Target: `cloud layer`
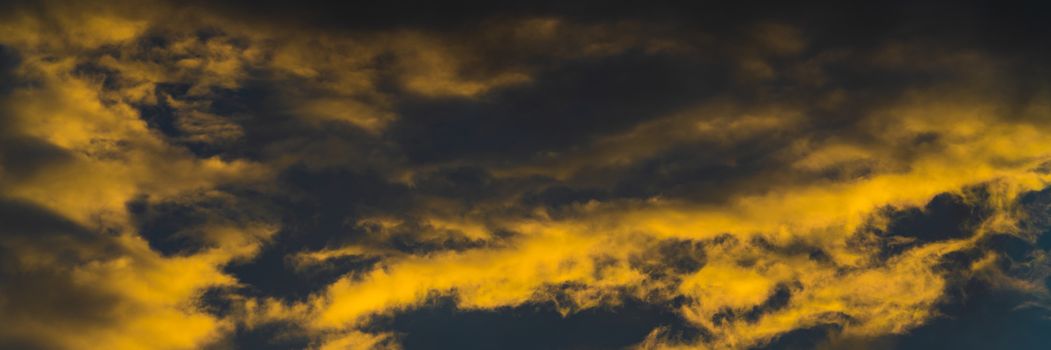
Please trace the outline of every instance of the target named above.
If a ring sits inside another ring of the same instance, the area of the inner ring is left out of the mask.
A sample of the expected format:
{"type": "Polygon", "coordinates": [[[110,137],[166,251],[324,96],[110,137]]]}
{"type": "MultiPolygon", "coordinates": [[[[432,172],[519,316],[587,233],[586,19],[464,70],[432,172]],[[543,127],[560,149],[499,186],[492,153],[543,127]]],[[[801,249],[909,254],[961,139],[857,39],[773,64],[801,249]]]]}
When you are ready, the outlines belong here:
{"type": "Polygon", "coordinates": [[[802,6],[609,6],[600,12],[578,3],[538,3],[527,7],[455,2],[439,5],[395,1],[387,5],[337,7],[308,4],[205,2],[6,3],[0,10],[0,305],[0,349],[173,349],[310,348],[314,349],[529,348],[746,349],[757,348],[924,348],[977,333],[981,338],[959,346],[1040,348],[1049,304],[1048,228],[1051,170],[1051,95],[1047,22],[1031,15],[1038,4],[903,4],[802,6]]]}

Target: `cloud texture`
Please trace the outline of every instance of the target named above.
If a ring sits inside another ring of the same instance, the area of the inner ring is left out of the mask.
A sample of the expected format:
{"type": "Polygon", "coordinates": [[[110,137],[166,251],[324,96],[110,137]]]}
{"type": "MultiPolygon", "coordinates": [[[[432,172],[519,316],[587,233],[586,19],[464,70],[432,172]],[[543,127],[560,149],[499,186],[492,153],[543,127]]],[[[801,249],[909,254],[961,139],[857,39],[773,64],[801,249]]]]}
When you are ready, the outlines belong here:
{"type": "Polygon", "coordinates": [[[1051,80],[1048,24],[1037,3],[897,3],[797,6],[776,3],[744,5],[607,4],[602,10],[575,1],[502,6],[462,2],[347,5],[215,2],[49,1],[0,4],[0,325],[0,349],[338,349],[521,348],[748,349],[756,348],[901,349],[936,347],[971,337],[961,348],[1041,348],[1048,325],[1051,179],[1051,80]]]}

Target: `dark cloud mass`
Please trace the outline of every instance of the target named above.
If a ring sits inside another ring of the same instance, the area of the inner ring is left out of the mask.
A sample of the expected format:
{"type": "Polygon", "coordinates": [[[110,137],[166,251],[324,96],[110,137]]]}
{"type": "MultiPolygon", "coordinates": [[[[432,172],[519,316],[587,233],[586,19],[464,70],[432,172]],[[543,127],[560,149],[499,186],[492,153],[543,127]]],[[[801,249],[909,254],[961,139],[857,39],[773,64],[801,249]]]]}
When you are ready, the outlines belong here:
{"type": "Polygon", "coordinates": [[[1051,7],[1043,1],[731,2],[440,1],[329,2],[313,1],[55,1],[0,1],[0,349],[931,349],[1044,349],[1051,341],[1051,69],[1051,7]]]}

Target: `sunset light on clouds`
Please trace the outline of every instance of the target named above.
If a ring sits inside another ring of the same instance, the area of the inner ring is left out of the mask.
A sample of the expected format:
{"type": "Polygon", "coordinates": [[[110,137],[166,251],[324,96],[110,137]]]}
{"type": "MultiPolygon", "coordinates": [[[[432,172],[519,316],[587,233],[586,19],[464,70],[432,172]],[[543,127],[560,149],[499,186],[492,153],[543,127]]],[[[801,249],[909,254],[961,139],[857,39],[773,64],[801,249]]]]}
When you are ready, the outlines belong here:
{"type": "Polygon", "coordinates": [[[133,1],[0,1],[0,349],[1046,349],[1051,343],[1051,112],[1051,7],[1040,2],[699,3],[467,2],[321,2],[133,1]]]}

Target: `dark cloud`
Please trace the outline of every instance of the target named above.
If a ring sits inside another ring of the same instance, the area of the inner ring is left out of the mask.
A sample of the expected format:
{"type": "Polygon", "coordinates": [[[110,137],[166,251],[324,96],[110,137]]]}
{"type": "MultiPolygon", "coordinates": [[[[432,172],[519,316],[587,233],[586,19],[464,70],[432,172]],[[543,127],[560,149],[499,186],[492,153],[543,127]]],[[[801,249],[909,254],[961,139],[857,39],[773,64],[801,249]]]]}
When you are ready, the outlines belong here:
{"type": "Polygon", "coordinates": [[[12,136],[0,134],[0,166],[6,181],[15,181],[28,178],[44,170],[50,165],[60,164],[72,160],[72,155],[66,150],[42,140],[30,137],[18,136],[12,136]]]}
{"type": "Polygon", "coordinates": [[[564,63],[552,70],[539,75],[534,83],[491,94],[481,101],[406,101],[399,111],[403,117],[390,133],[402,144],[411,159],[425,162],[455,159],[505,159],[511,157],[528,159],[541,153],[574,147],[603,134],[619,131],[637,122],[669,113],[703,100],[725,86],[725,73],[716,67],[670,57],[662,57],[630,52],[621,56],[564,63]]]}
{"type": "Polygon", "coordinates": [[[26,244],[49,250],[51,254],[60,259],[69,259],[69,262],[80,262],[97,254],[104,256],[119,252],[119,247],[112,242],[112,237],[101,227],[88,228],[67,219],[58,214],[33,204],[18,200],[0,198],[0,218],[5,224],[3,230],[4,243],[26,244]]]}
{"type": "Polygon", "coordinates": [[[21,59],[16,50],[4,45],[0,45],[0,80],[3,82],[0,86],[0,94],[6,95],[15,85],[16,82],[15,75],[11,73],[17,68],[21,60],[21,59]]]}
{"type": "Polygon", "coordinates": [[[0,182],[15,181],[29,177],[50,165],[71,160],[69,152],[38,138],[20,135],[11,131],[13,122],[11,113],[6,107],[12,102],[9,93],[26,82],[13,74],[15,70],[19,66],[21,59],[17,51],[0,44],[0,182]]]}
{"type": "MultiPolygon", "coordinates": [[[[0,199],[0,222],[5,223],[0,231],[0,312],[4,313],[6,320],[41,327],[69,327],[103,325],[117,321],[112,310],[121,302],[118,297],[75,282],[73,266],[86,263],[94,259],[116,256],[121,250],[105,233],[83,227],[43,208],[16,200],[0,199]],[[54,261],[58,264],[39,263],[34,260],[54,261]]],[[[48,340],[31,337],[22,338],[17,334],[0,331],[0,348],[10,349],[21,348],[51,348],[57,345],[48,340]]]]}

